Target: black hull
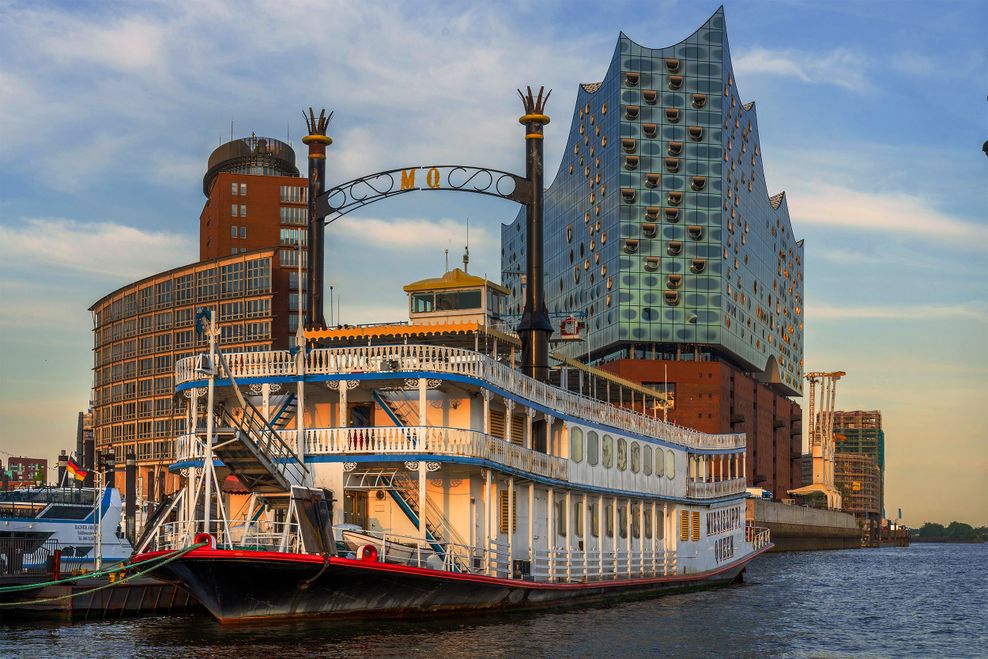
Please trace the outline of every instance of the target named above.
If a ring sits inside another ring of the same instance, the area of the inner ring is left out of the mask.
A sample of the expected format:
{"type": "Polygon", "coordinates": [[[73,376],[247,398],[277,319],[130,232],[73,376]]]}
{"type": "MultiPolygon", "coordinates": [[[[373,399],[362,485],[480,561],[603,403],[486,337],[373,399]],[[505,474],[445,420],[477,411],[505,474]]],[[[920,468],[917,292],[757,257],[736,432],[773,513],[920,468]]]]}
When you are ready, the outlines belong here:
{"type": "Polygon", "coordinates": [[[222,623],[274,618],[400,616],[416,614],[548,607],[612,599],[644,597],[728,585],[739,578],[745,566],[757,553],[712,572],[656,578],[570,584],[536,583],[337,558],[323,559],[317,556],[217,550],[197,550],[158,570],[154,576],[181,584],[222,623]]]}

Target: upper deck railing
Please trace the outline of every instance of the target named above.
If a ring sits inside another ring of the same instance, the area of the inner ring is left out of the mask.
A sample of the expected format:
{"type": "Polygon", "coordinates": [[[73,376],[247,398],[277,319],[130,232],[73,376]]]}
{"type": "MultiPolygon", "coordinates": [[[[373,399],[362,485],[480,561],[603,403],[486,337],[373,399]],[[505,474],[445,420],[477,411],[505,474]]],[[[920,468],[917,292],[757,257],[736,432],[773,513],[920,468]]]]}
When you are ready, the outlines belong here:
{"type": "MultiPolygon", "coordinates": [[[[429,455],[479,458],[493,461],[518,470],[559,480],[569,480],[569,460],[531,450],[496,437],[472,430],[441,427],[387,427],[310,428],[305,430],[305,455],[313,456],[324,455],[429,455]]],[[[194,434],[179,436],[176,442],[176,453],[178,461],[202,459],[204,455],[203,442],[194,434]]],[[[294,449],[296,430],[284,430],[279,432],[285,443],[294,449]]]]}
{"type": "MultiPolygon", "coordinates": [[[[562,414],[603,424],[618,429],[660,439],[694,449],[734,449],[746,446],[744,433],[708,434],[662,421],[629,409],[619,407],[535,380],[481,353],[450,347],[426,345],[383,345],[321,349],[314,349],[306,355],[305,371],[307,375],[328,375],[411,371],[455,374],[476,378],[562,414]]],[[[226,354],[226,359],[235,378],[292,376],[297,373],[295,358],[288,350],[226,354]]],[[[200,371],[205,354],[179,360],[176,364],[176,386],[204,378],[200,371]]]]}

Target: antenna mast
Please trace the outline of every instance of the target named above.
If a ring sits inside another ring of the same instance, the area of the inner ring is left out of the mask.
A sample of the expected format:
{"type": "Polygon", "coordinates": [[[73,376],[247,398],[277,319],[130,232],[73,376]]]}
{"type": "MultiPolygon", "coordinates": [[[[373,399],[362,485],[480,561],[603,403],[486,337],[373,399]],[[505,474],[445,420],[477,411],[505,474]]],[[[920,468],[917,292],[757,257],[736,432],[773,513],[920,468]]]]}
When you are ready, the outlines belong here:
{"type": "Polygon", "coordinates": [[[464,272],[468,272],[469,256],[469,218],[467,218],[466,223],[466,239],[465,250],[463,258],[464,272]]]}

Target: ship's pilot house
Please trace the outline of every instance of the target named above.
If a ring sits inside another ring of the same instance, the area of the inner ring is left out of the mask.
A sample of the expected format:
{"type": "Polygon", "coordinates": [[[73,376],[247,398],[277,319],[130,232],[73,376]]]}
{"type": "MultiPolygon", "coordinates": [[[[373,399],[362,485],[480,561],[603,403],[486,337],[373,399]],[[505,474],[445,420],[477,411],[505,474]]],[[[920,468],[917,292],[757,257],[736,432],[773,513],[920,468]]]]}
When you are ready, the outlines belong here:
{"type": "Polygon", "coordinates": [[[441,277],[426,279],[409,284],[402,289],[409,295],[409,317],[412,325],[421,325],[456,323],[476,323],[486,325],[493,325],[502,323],[509,289],[456,268],[446,273],[441,277]]]}

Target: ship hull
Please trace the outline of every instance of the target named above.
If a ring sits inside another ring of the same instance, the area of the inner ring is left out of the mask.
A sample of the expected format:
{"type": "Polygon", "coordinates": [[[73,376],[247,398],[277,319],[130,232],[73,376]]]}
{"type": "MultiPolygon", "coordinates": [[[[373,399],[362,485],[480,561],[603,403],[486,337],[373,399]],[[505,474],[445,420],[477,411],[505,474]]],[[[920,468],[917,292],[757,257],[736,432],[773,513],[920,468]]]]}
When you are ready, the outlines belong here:
{"type": "MultiPolygon", "coordinates": [[[[539,583],[332,557],[325,558],[313,555],[198,549],[159,569],[154,576],[179,584],[200,601],[221,624],[263,619],[282,619],[316,617],[384,617],[507,609],[539,608],[614,599],[645,597],[728,585],[739,579],[748,562],[767,548],[709,572],[652,578],[599,581],[584,583],[539,583]]],[[[150,558],[158,553],[136,558],[150,558]]]]}

